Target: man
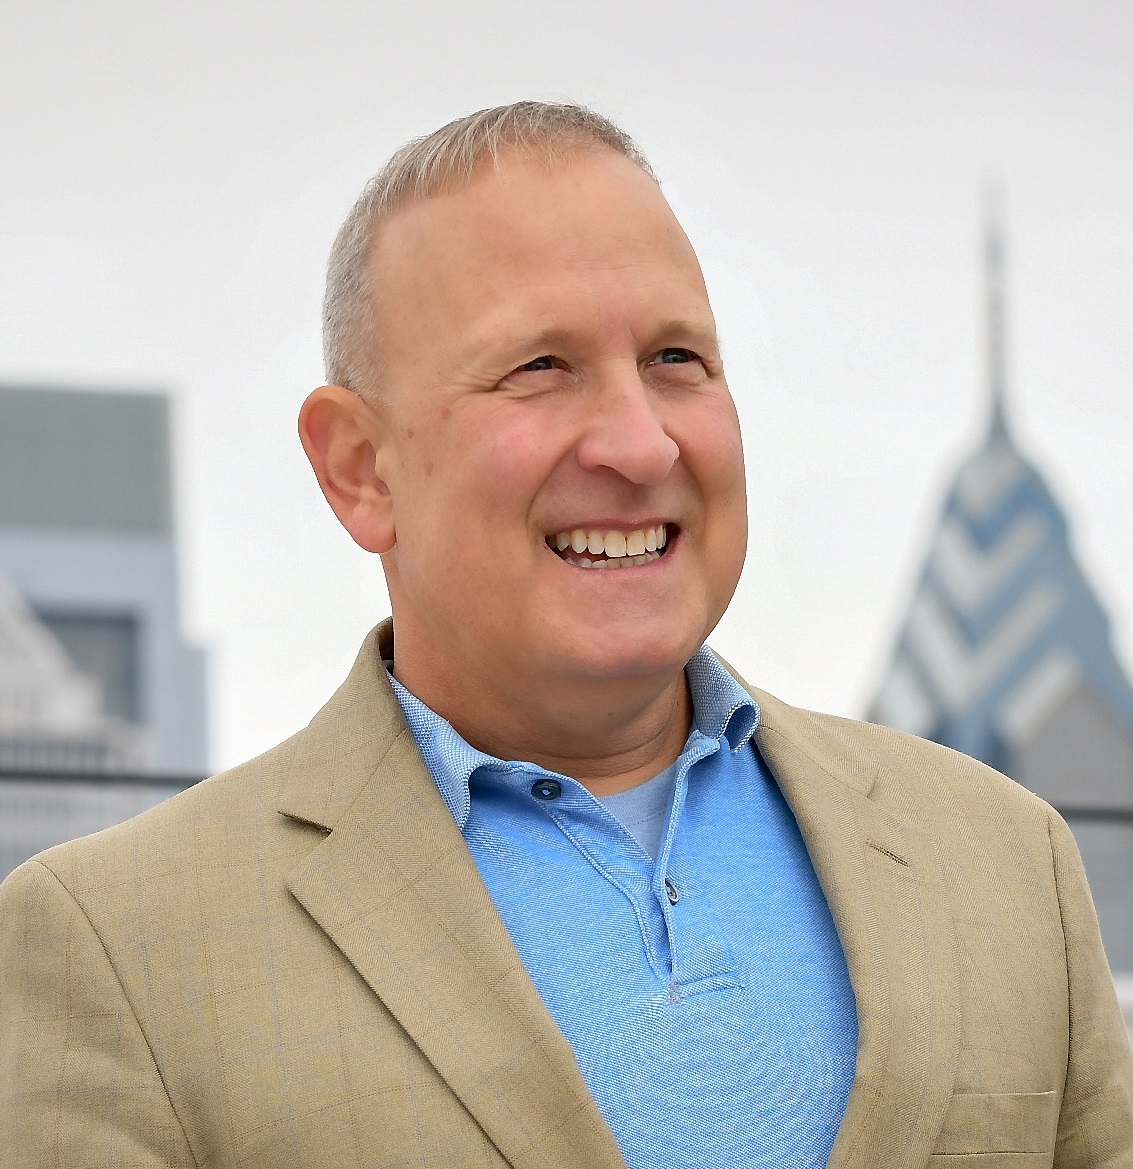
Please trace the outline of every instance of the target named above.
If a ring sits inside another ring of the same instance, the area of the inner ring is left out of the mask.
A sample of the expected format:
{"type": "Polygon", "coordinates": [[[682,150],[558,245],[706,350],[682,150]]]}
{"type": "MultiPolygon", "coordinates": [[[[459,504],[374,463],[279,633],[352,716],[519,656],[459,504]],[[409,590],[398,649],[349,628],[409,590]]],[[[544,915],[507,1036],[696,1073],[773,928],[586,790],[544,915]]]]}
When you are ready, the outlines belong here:
{"type": "Polygon", "coordinates": [[[325,321],[329,381],[303,405],[300,436],[328,501],[355,541],[382,557],[394,616],[367,638],[349,679],[309,727],[278,748],[118,828],[43,854],[6,881],[0,900],[0,1159],[4,1166],[857,1166],[1133,1167],[1133,1069],[1078,855],[1066,826],[1039,800],[976,762],[892,731],[799,711],[737,681],[703,644],[733,595],[746,547],[745,482],[739,432],[698,262],[637,149],[617,128],[585,109],[523,103],[465,118],[402,150],[362,195],[331,254],[325,321]]]}

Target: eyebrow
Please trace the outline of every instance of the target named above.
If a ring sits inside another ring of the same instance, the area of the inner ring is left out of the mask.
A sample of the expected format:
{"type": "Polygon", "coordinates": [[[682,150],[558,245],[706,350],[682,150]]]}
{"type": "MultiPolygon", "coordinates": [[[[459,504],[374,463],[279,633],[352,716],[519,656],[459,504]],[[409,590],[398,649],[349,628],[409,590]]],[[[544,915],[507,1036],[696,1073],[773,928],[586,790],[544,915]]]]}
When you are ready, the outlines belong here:
{"type": "Polygon", "coordinates": [[[655,337],[659,338],[672,334],[701,338],[710,342],[714,345],[718,345],[718,337],[714,322],[711,318],[705,322],[699,322],[685,318],[675,318],[662,324],[655,332],[655,337]]]}

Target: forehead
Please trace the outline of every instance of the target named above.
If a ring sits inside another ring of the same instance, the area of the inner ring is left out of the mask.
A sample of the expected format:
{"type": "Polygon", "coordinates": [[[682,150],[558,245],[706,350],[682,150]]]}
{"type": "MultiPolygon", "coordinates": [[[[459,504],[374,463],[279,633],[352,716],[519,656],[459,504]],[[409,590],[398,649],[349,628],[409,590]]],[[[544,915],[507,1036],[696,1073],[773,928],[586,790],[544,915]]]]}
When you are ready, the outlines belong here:
{"type": "Polygon", "coordinates": [[[707,312],[707,299],[696,255],[655,182],[630,160],[603,148],[574,153],[560,161],[505,159],[498,167],[486,166],[468,186],[415,202],[392,213],[379,230],[372,256],[383,347],[442,345],[479,326],[520,326],[524,318],[542,317],[542,327],[564,325],[573,311],[595,313],[649,311],[650,305],[678,316],[707,312]]]}

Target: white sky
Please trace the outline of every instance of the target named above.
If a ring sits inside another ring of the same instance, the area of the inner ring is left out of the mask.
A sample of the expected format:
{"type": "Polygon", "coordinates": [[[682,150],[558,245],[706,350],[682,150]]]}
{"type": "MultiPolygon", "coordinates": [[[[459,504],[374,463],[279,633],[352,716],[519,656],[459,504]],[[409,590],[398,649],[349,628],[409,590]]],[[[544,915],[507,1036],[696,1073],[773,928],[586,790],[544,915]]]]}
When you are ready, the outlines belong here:
{"type": "Polygon", "coordinates": [[[753,533],[746,577],[713,643],[753,681],[801,704],[860,715],[883,667],[951,469],[984,422],[978,190],[986,173],[998,174],[1007,193],[1009,352],[1014,430],[1068,509],[1083,566],[1112,614],[1122,659],[1133,664],[1133,14],[1129,0],[769,3],[764,0],[388,3],[199,0],[194,5],[7,0],[0,12],[0,379],[170,389],[176,401],[179,506],[186,630],[210,650],[215,765],[229,765],[302,726],[343,677],[366,630],[389,610],[378,563],[354,547],[325,507],[294,434],[297,405],[321,377],[318,323],[323,264],[333,234],[365,179],[405,140],[471,110],[523,97],[582,99],[621,122],[646,148],[704,263],[747,440],[753,533]]]}

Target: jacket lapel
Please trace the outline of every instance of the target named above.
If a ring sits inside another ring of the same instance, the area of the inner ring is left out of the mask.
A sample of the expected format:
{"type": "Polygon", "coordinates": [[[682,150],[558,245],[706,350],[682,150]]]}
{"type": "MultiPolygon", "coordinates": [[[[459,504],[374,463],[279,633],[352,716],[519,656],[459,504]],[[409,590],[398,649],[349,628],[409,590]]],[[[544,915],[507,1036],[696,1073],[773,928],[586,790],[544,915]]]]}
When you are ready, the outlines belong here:
{"type": "Polygon", "coordinates": [[[280,810],[287,816],[319,825],[330,833],[290,875],[289,887],[300,903],[365,979],[504,1156],[515,1168],[572,1164],[625,1169],[620,1153],[580,1074],[572,1052],[535,989],[494,906],[459,831],[421,759],[382,666],[382,657],[392,657],[392,631],[388,622],[369,637],[348,680],[298,741],[293,767],[283,787],[280,810]]]}
{"type": "Polygon", "coordinates": [[[844,948],[857,1006],[860,1033],[856,1072],[846,1114],[829,1163],[832,1169],[894,1169],[925,1163],[933,1150],[952,1091],[959,1050],[960,1010],[952,921],[941,886],[943,878],[935,841],[920,824],[915,809],[901,807],[903,785],[891,783],[874,750],[863,749],[861,736],[840,736],[832,724],[753,690],[762,712],[756,741],[795,815],[831,909],[844,948]]]}

